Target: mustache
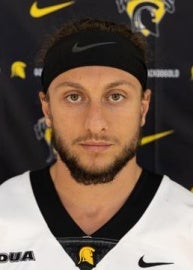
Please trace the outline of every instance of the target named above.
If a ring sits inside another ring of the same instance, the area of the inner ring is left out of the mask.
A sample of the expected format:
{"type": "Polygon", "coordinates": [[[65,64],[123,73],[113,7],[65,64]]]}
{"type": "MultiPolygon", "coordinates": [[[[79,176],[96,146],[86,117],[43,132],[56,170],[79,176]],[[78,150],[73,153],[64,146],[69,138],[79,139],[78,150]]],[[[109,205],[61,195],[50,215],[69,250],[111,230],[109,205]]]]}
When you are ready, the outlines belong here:
{"type": "Polygon", "coordinates": [[[77,138],[73,140],[72,144],[76,144],[81,143],[87,141],[93,141],[91,140],[96,141],[101,141],[115,143],[119,143],[119,141],[117,137],[113,136],[102,135],[96,134],[86,134],[88,135],[84,135],[77,138]]]}

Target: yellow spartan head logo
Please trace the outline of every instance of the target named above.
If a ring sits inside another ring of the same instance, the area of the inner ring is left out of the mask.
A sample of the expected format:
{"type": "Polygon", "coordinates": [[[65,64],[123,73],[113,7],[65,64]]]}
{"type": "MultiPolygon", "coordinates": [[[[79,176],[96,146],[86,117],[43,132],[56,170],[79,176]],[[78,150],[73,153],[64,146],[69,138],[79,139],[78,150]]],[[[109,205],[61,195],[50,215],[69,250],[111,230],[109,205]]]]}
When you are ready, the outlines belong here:
{"type": "Polygon", "coordinates": [[[22,79],[25,79],[26,77],[25,69],[27,65],[25,65],[27,64],[21,61],[17,61],[13,63],[11,67],[11,77],[18,77],[22,79]]]}
{"type": "Polygon", "coordinates": [[[79,252],[79,260],[78,264],[83,263],[81,262],[86,262],[90,264],[90,265],[94,265],[93,254],[94,251],[95,253],[95,249],[91,247],[86,246],[86,247],[81,248],[79,252]]]}
{"type": "Polygon", "coordinates": [[[139,31],[145,36],[147,36],[151,34],[157,36],[158,36],[158,31],[157,27],[159,23],[162,19],[166,12],[165,6],[165,2],[162,0],[131,0],[127,2],[126,10],[131,20],[132,24],[132,28],[139,31]],[[150,22],[146,25],[143,20],[142,15],[144,12],[148,13],[151,18],[149,18],[150,22]]]}

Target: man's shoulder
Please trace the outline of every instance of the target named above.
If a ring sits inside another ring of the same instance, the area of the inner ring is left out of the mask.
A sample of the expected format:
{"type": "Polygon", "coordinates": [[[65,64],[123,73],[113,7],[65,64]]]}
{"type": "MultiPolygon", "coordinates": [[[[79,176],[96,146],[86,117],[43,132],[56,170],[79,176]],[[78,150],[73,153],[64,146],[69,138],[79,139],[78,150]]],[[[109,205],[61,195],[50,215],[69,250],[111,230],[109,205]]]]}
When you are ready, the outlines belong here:
{"type": "Polygon", "coordinates": [[[180,197],[175,198],[177,199],[182,198],[186,198],[192,200],[193,200],[193,193],[181,184],[180,184],[169,177],[170,176],[164,175],[163,178],[163,187],[169,191],[167,192],[170,192],[175,195],[180,195],[180,197]]]}
{"type": "MultiPolygon", "coordinates": [[[[160,186],[157,193],[157,198],[159,198],[168,210],[172,210],[171,209],[177,213],[177,215],[185,215],[185,213],[193,213],[193,193],[189,190],[169,177],[165,175],[164,175],[160,186]]],[[[192,217],[192,221],[193,219],[193,215],[191,215],[192,217]]]]}
{"type": "Polygon", "coordinates": [[[33,194],[31,186],[29,174],[31,172],[27,171],[26,172],[8,179],[1,184],[0,187],[0,214],[2,217],[5,213],[5,216],[9,211],[11,216],[11,212],[18,211],[21,207],[25,205],[28,200],[28,198],[33,197],[33,194]]]}
{"type": "Polygon", "coordinates": [[[20,189],[24,189],[30,186],[31,186],[31,184],[32,178],[36,178],[38,179],[44,177],[46,172],[48,171],[49,167],[45,167],[34,170],[29,170],[7,179],[2,183],[0,185],[0,193],[4,193],[6,191],[18,193],[18,192],[20,189]]]}
{"type": "Polygon", "coordinates": [[[34,195],[30,179],[30,171],[27,171],[19,175],[13,177],[7,180],[0,185],[0,238],[3,239],[5,234],[7,240],[8,238],[10,242],[18,237],[28,237],[30,227],[30,234],[35,233],[40,230],[42,226],[45,226],[40,212],[34,195]]]}
{"type": "Polygon", "coordinates": [[[22,188],[24,189],[28,183],[30,178],[29,177],[30,171],[26,171],[18,175],[12,177],[4,181],[0,186],[0,194],[10,193],[12,192],[16,193],[22,188]]]}
{"type": "MultiPolygon", "coordinates": [[[[146,228],[150,228],[151,232],[158,232],[157,237],[151,242],[158,242],[162,241],[167,243],[168,239],[172,239],[178,238],[179,235],[183,235],[184,239],[190,239],[192,246],[193,232],[193,194],[189,190],[167,176],[164,175],[160,184],[153,198],[141,220],[141,223],[139,223],[144,230],[144,223],[146,228]]],[[[179,243],[175,245],[179,246],[179,243]]],[[[167,244],[170,245],[170,243],[167,244]]]]}

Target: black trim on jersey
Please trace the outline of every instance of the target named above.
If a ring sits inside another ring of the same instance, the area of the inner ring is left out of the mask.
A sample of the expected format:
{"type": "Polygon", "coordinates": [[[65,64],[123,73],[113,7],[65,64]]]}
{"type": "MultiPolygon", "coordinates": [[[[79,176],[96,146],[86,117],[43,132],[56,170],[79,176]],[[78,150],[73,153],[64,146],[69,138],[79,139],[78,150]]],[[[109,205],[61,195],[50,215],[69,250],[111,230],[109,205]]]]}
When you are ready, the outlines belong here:
{"type": "MultiPolygon", "coordinates": [[[[107,223],[94,233],[93,232],[92,237],[114,239],[118,240],[121,238],[136,224],[143,214],[153,198],[162,180],[162,176],[143,170],[141,175],[137,183],[125,204],[121,208],[107,223]]],[[[30,172],[30,177],[33,191],[41,212],[48,226],[53,234],[56,238],[75,237],[82,237],[86,235],[74,221],[65,209],[62,204],[57,193],[49,172],[49,167],[36,171],[30,172]]]]}
{"type": "Polygon", "coordinates": [[[153,198],[161,182],[162,176],[151,173],[147,171],[143,170],[141,175],[138,181],[126,202],[121,208],[109,221],[93,234],[90,236],[86,236],[79,226],[73,220],[63,206],[57,193],[49,172],[49,167],[41,170],[30,173],[30,177],[33,191],[41,212],[49,228],[60,244],[72,259],[77,267],[81,270],[92,270],[100,261],[135,224],[141,217],[153,198]]]}

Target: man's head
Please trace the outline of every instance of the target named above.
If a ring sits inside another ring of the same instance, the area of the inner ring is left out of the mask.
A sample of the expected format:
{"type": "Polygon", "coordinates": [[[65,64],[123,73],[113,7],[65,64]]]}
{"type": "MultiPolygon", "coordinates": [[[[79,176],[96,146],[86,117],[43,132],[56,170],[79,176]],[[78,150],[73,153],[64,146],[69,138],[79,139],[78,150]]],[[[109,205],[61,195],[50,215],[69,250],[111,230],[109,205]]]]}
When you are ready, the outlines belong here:
{"type": "Polygon", "coordinates": [[[53,144],[61,159],[69,169],[74,179],[85,184],[111,182],[119,172],[128,162],[134,158],[139,141],[141,128],[144,124],[150,98],[150,91],[145,89],[146,85],[147,73],[145,62],[145,53],[141,36],[132,33],[127,26],[108,22],[103,22],[88,19],[65,26],[57,35],[46,54],[43,68],[42,79],[43,88],[45,93],[41,92],[40,96],[47,125],[53,129],[53,144]]]}

